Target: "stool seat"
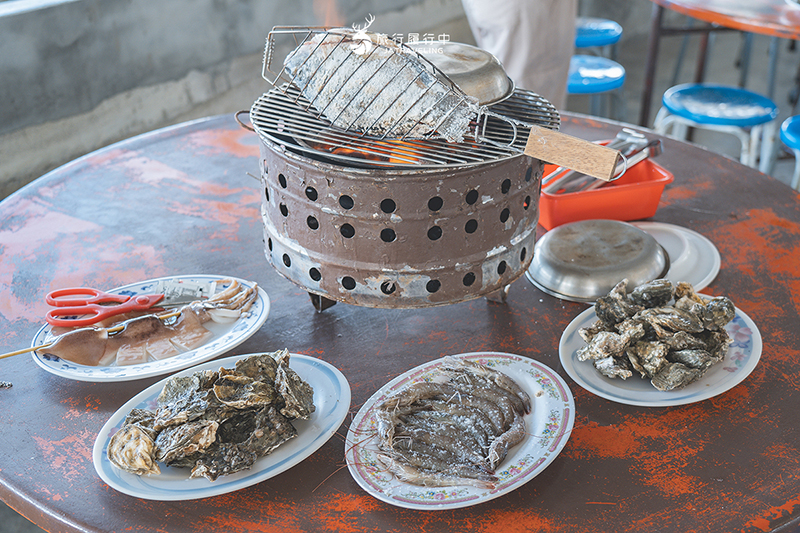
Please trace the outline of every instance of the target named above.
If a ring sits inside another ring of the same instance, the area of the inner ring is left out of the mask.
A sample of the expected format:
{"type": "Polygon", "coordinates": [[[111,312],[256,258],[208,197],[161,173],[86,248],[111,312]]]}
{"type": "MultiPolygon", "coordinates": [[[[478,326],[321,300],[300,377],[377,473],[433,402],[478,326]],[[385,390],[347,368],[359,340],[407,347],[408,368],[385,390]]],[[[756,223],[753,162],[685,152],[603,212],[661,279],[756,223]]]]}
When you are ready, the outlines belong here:
{"type": "Polygon", "coordinates": [[[780,135],[781,139],[789,148],[796,149],[800,149],[800,115],[787,118],[782,124],[780,130],[780,135]]]}
{"type": "Polygon", "coordinates": [[[780,128],[780,137],[784,144],[792,150],[795,156],[795,168],[790,186],[796,190],[800,190],[800,115],[796,115],[785,119],[780,128]]]}
{"type": "Polygon", "coordinates": [[[777,105],[769,98],[741,88],[720,85],[698,83],[677,85],[668,89],[663,95],[662,106],[655,119],[654,128],[657,133],[666,134],[670,128],[675,136],[682,139],[687,138],[689,128],[697,128],[737,136],[741,143],[740,161],[744,164],[768,173],[774,159],[774,148],[776,144],[777,119],[779,112],[777,105]]]}
{"type": "Polygon", "coordinates": [[[606,19],[589,17],[579,17],[576,19],[575,32],[575,48],[602,47],[617,43],[620,39],[623,31],[621,25],[614,21],[606,19]]]}
{"type": "Polygon", "coordinates": [[[683,84],[672,87],[665,92],[662,101],[664,107],[671,113],[700,124],[727,126],[749,127],[769,122],[777,118],[779,111],[777,105],[767,97],[741,88],[708,84],[683,84]]]}
{"type": "Polygon", "coordinates": [[[618,63],[610,59],[602,57],[578,54],[571,57],[569,70],[567,90],[568,94],[595,94],[610,91],[621,87],[625,80],[626,73],[624,67],[618,63]]]}

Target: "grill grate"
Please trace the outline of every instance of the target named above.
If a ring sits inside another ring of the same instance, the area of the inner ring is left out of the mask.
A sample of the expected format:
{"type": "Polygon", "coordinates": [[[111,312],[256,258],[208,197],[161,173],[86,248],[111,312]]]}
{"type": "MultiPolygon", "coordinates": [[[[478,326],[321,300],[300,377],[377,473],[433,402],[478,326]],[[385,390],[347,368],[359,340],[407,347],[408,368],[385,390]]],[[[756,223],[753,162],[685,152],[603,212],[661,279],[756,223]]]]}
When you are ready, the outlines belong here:
{"type": "Polygon", "coordinates": [[[347,166],[382,168],[469,166],[498,161],[520,155],[524,150],[529,130],[532,125],[554,130],[559,130],[560,117],[554,106],[541,96],[518,88],[511,97],[490,107],[492,112],[504,118],[496,118],[491,115],[483,115],[479,123],[472,123],[476,139],[453,143],[440,139],[409,140],[376,138],[338,129],[316,112],[311,104],[293,84],[283,84],[262,95],[253,105],[250,111],[250,119],[256,131],[265,143],[316,158],[347,166]]]}

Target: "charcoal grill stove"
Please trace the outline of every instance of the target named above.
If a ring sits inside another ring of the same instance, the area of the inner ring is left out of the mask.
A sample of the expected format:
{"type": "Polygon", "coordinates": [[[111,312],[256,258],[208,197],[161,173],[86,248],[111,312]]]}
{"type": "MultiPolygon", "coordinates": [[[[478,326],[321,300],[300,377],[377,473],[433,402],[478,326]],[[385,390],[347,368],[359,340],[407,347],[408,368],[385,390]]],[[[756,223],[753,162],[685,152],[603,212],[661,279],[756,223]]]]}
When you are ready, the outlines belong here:
{"type": "Polygon", "coordinates": [[[338,301],[367,307],[416,308],[450,304],[483,296],[503,301],[509,285],[527,270],[533,254],[543,162],[522,154],[530,124],[557,130],[561,119],[553,106],[538,95],[518,89],[510,98],[492,107],[492,113],[509,118],[499,119],[489,115],[473,126],[481,139],[452,144],[440,139],[408,140],[378,138],[336,129],[315,111],[295,86],[285,83],[268,91],[253,104],[249,118],[260,139],[263,220],[266,258],[280,274],[306,290],[319,311],[338,301]]]}

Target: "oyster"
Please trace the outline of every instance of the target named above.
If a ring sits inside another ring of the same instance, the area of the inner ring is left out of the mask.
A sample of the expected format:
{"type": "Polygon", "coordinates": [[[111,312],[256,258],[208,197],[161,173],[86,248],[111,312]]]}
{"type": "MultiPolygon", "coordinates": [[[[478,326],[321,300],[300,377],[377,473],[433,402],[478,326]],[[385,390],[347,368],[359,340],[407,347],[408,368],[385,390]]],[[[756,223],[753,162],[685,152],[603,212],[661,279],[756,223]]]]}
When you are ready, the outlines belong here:
{"type": "Polygon", "coordinates": [[[161,473],[155,457],[156,451],[155,443],[149,432],[135,424],[124,426],[111,437],[107,450],[107,455],[112,464],[127,472],[138,475],[152,475],[161,473]]]}
{"type": "Polygon", "coordinates": [[[630,294],[630,298],[634,303],[647,308],[664,306],[673,299],[673,287],[671,282],[666,279],[658,279],[647,282],[636,287],[630,294]]]}
{"type": "Polygon", "coordinates": [[[276,399],[276,389],[269,383],[255,380],[247,376],[233,373],[221,375],[213,387],[214,395],[225,405],[239,409],[271,405],[276,399]]]}
{"type": "Polygon", "coordinates": [[[696,302],[704,305],[705,303],[702,297],[698,295],[695,291],[693,287],[690,283],[682,281],[677,283],[675,287],[674,296],[676,301],[681,299],[685,297],[696,302]]]}
{"type": "Polygon", "coordinates": [[[641,341],[628,348],[626,353],[631,363],[642,376],[651,378],[659,372],[668,362],[667,358],[668,348],[665,344],[653,341],[641,341]]]}
{"type": "Polygon", "coordinates": [[[702,349],[706,349],[707,345],[700,337],[684,331],[679,331],[668,337],[662,340],[670,350],[702,349]]]}
{"type": "Polygon", "coordinates": [[[725,297],[715,297],[708,301],[705,307],[707,312],[705,318],[705,324],[708,329],[715,329],[722,328],[734,318],[735,314],[735,306],[729,298],[725,297]]]}
{"type": "Polygon", "coordinates": [[[681,363],[671,363],[665,367],[651,379],[652,386],[661,391],[667,391],[676,390],[682,388],[698,379],[703,373],[699,370],[690,368],[681,363]]]}
{"type": "Polygon", "coordinates": [[[157,400],[156,420],[153,427],[158,431],[166,427],[180,424],[194,420],[203,415],[209,407],[208,394],[209,390],[210,376],[205,373],[196,373],[190,376],[176,377],[168,380],[157,400]]]}
{"type": "Polygon", "coordinates": [[[674,362],[679,362],[690,368],[701,370],[704,370],[711,366],[715,361],[714,357],[708,351],[700,349],[687,349],[683,350],[678,350],[670,353],[670,360],[674,362]]]}
{"type": "Polygon", "coordinates": [[[624,360],[612,357],[607,357],[599,359],[595,359],[593,363],[596,369],[602,374],[611,378],[616,378],[618,377],[624,380],[633,375],[630,369],[625,366],[624,360]]]}
{"type": "Polygon", "coordinates": [[[606,325],[612,325],[617,324],[635,315],[642,307],[635,304],[629,299],[626,292],[628,280],[623,278],[607,295],[597,299],[595,305],[595,311],[600,322],[606,325]]]}
{"type": "Polygon", "coordinates": [[[160,474],[159,461],[169,466],[191,468],[190,477],[205,477],[210,480],[251,467],[259,457],[266,455],[298,434],[289,418],[306,418],[314,412],[313,389],[289,367],[289,353],[285,350],[271,354],[260,354],[238,361],[234,369],[221,368],[217,371],[200,371],[188,376],[177,376],[167,380],[157,399],[155,411],[134,408],[127,416],[122,427],[110,440],[107,452],[110,460],[117,467],[133,474],[145,475],[160,474]]]}
{"type": "Polygon", "coordinates": [[[285,365],[281,364],[278,368],[276,380],[280,394],[283,398],[285,403],[284,407],[280,411],[281,414],[291,419],[308,419],[315,409],[313,402],[313,388],[300,378],[292,369],[285,365]]]}
{"type": "Polygon", "coordinates": [[[601,331],[591,339],[591,341],[584,347],[578,350],[577,357],[579,361],[585,361],[591,359],[603,359],[607,357],[619,356],[623,353],[628,344],[626,338],[616,333],[607,331],[601,331]]]}
{"type": "Polygon", "coordinates": [[[156,450],[156,459],[169,465],[177,460],[194,454],[207,448],[215,441],[219,423],[212,420],[201,420],[167,428],[159,433],[155,440],[156,450]]]}
{"type": "Polygon", "coordinates": [[[198,458],[190,474],[190,478],[205,477],[211,481],[215,481],[220,475],[228,475],[243,470],[251,468],[256,461],[257,457],[255,453],[241,449],[239,445],[231,443],[214,443],[202,456],[198,458]]]}
{"type": "Polygon", "coordinates": [[[288,419],[279,413],[273,406],[269,406],[262,409],[255,414],[254,421],[254,429],[245,441],[241,443],[242,449],[253,452],[260,457],[268,454],[283,443],[297,436],[297,431],[288,419]]]}
{"type": "Polygon", "coordinates": [[[237,361],[235,367],[235,372],[254,379],[271,383],[275,380],[278,364],[276,359],[282,356],[283,352],[288,353],[287,349],[276,353],[274,357],[269,354],[264,354],[253,356],[237,361]]]}
{"type": "Polygon", "coordinates": [[[674,307],[666,307],[662,307],[646,309],[637,313],[634,318],[641,320],[651,326],[656,332],[658,336],[663,337],[669,336],[672,332],[681,331],[693,333],[697,333],[701,332],[705,329],[703,320],[695,314],[685,310],[674,307]]]}
{"type": "Polygon", "coordinates": [[[695,292],[691,284],[679,281],[674,287],[670,281],[661,279],[644,283],[627,294],[627,280],[622,280],[605,296],[598,299],[595,308],[597,320],[593,325],[579,329],[579,334],[587,344],[576,351],[576,358],[581,361],[591,360],[597,371],[608,377],[626,379],[632,375],[631,369],[637,371],[643,378],[650,379],[654,387],[663,391],[680,389],[702,377],[710,367],[724,359],[732,340],[724,328],[735,316],[735,306],[728,297],[704,298],[695,292]]]}

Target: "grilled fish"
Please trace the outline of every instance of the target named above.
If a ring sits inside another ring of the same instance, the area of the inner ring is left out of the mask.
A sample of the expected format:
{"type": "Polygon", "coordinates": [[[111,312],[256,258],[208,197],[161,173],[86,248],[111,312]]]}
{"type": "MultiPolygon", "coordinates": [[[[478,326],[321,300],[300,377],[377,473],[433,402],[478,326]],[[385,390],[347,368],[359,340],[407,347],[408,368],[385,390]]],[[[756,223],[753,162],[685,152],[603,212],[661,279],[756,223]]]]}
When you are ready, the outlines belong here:
{"type": "Polygon", "coordinates": [[[438,136],[450,142],[461,142],[479,111],[478,101],[438,78],[434,68],[426,63],[413,51],[395,42],[385,35],[362,31],[337,29],[313,35],[290,53],[284,61],[284,69],[291,77],[291,81],[299,88],[318,116],[323,116],[335,126],[343,129],[380,137],[423,138],[438,136]]]}

